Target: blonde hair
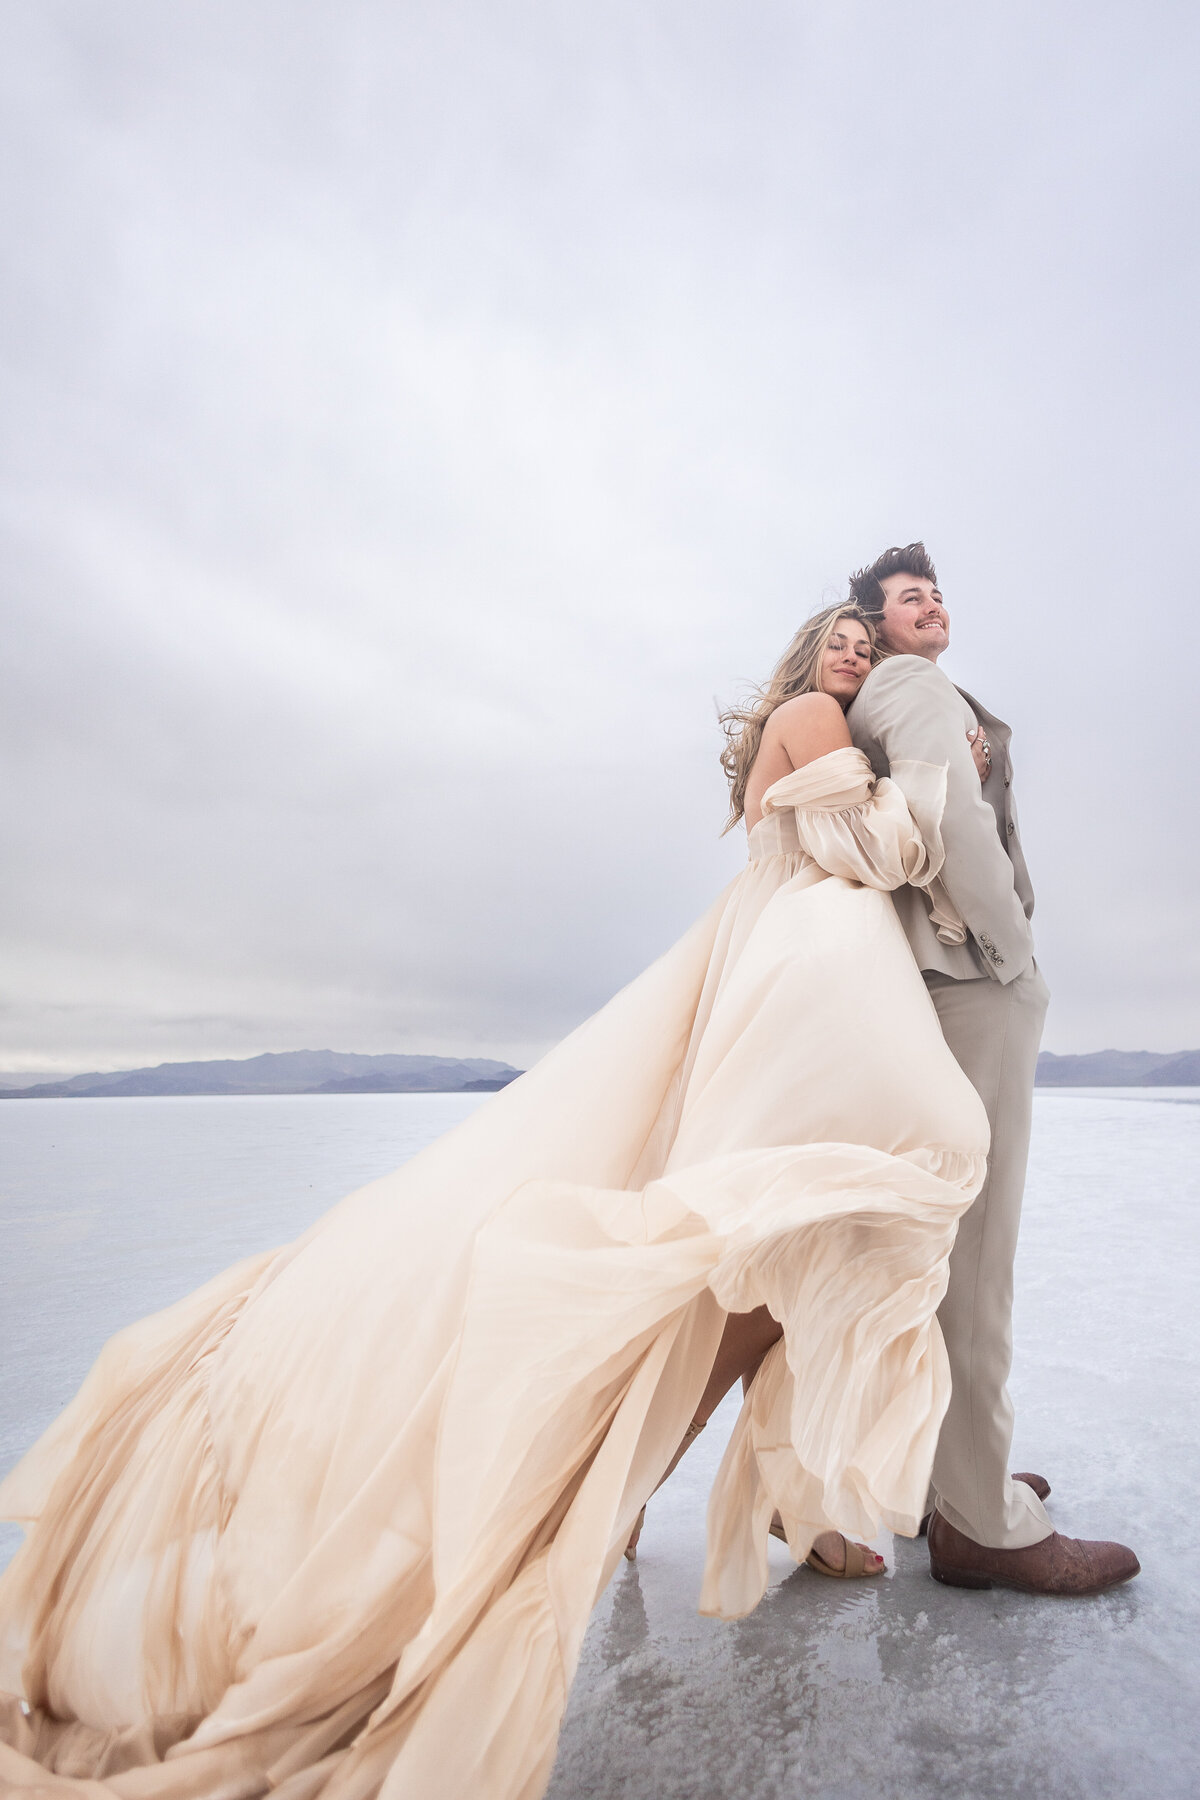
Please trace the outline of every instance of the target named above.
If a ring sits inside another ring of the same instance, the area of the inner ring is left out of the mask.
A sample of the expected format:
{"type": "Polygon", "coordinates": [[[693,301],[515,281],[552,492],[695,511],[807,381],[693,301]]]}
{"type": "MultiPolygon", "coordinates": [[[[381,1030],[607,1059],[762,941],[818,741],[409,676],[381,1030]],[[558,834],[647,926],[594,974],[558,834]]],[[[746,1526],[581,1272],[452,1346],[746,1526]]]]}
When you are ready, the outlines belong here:
{"type": "Polygon", "coordinates": [[[743,706],[726,709],[718,717],[727,742],[720,759],[730,785],[730,815],[724,830],[730,830],[742,819],[747,782],[759,749],[766,724],[773,711],[786,700],[803,693],[824,691],[821,684],[822,659],[840,619],[849,618],[860,624],[871,643],[872,667],[882,658],[873,624],[853,601],[823,609],[809,618],[797,631],[766,684],[752,691],[743,706]]]}

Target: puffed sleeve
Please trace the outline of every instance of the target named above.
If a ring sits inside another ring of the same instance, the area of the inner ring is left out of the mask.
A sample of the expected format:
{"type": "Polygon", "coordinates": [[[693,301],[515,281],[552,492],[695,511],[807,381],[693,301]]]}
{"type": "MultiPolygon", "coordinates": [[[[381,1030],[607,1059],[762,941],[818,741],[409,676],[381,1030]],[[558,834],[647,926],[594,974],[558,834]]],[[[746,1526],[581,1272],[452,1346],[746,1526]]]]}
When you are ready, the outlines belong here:
{"type": "Polygon", "coordinates": [[[923,888],[929,897],[932,919],[941,941],[955,945],[965,942],[966,929],[939,879],[945,856],[939,828],[946,798],[947,769],[928,763],[910,771],[916,807],[892,779],[875,777],[863,751],[848,748],[830,753],[773,784],[763,797],[763,822],[755,828],[761,849],[801,850],[829,874],[887,891],[909,884],[923,888]]]}

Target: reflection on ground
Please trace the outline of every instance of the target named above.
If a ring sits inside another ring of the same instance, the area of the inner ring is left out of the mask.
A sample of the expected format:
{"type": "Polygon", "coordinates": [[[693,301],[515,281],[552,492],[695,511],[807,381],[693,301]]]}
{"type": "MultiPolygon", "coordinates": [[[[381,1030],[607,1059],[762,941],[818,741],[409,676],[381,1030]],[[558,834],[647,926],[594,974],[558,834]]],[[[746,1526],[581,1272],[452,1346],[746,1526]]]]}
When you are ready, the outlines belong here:
{"type": "Polygon", "coordinates": [[[1042,1602],[1000,1591],[967,1594],[931,1582],[924,1547],[900,1540],[887,1546],[891,1575],[879,1581],[836,1584],[802,1568],[783,1574],[786,1552],[772,1548],[773,1585],[755,1613],[733,1626],[701,1619],[693,1612],[702,1543],[702,1493],[697,1480],[689,1497],[676,1499],[657,1533],[647,1524],[638,1565],[619,1570],[591,1628],[564,1732],[550,1800],[763,1800],[811,1794],[826,1800],[913,1800],[913,1796],[1007,1800],[1016,1791],[1054,1797],[1194,1794],[1195,1763],[1188,1774],[1185,1748],[1194,1741],[1195,1691],[1179,1681],[1146,1616],[1147,1589],[1135,1583],[1092,1602],[1042,1602]]]}

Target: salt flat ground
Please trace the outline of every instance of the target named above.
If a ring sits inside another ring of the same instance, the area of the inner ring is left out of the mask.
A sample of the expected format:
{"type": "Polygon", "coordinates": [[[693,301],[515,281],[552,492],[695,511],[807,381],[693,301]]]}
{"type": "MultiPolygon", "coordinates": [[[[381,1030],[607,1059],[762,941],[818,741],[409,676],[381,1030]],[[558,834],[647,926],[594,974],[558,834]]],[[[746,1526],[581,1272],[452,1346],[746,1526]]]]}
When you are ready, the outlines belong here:
{"type": "MultiPolygon", "coordinates": [[[[734,1409],[728,1404],[652,1504],[636,1567],[622,1564],[589,1629],[550,1792],[552,1800],[933,1800],[1192,1798],[1200,1792],[1200,1591],[1194,1527],[1200,1456],[1200,1092],[1080,1090],[1039,1093],[1018,1278],[1015,1466],[1042,1470],[1055,1487],[1050,1509],[1060,1530],[1133,1542],[1144,1564],[1138,1581],[1091,1602],[946,1590],[929,1580],[923,1545],[886,1541],[887,1579],[841,1585],[793,1567],[784,1548],[772,1545],[772,1588],[754,1615],[733,1626],[699,1618],[695,1610],[703,1554],[705,1498],[734,1409]]],[[[131,1319],[169,1302],[238,1257],[293,1237],[340,1194],[400,1162],[487,1097],[411,1096],[0,1102],[0,1469],[7,1468],[71,1395],[105,1338],[131,1319]]],[[[0,1526],[0,1563],[20,1537],[0,1526]]]]}

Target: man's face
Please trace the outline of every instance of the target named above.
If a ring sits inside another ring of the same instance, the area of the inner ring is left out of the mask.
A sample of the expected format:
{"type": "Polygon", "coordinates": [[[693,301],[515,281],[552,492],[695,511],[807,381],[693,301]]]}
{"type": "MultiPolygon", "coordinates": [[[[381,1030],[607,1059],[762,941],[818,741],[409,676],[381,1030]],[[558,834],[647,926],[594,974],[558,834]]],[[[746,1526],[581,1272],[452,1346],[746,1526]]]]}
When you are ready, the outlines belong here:
{"type": "Polygon", "coordinates": [[[875,621],[878,634],[885,647],[894,653],[919,655],[934,662],[949,645],[949,619],[939,591],[928,578],[897,574],[884,578],[880,584],[884,597],[884,612],[875,621]]]}

